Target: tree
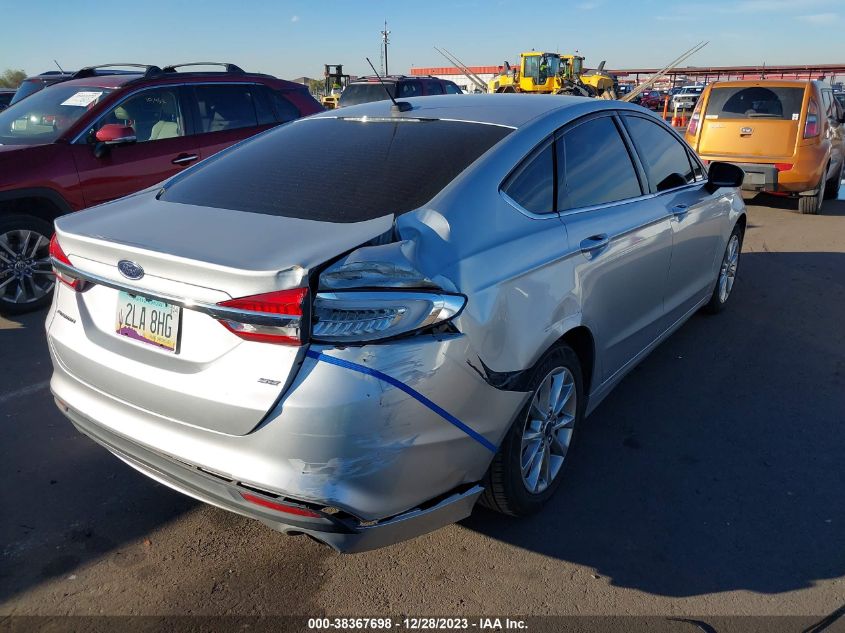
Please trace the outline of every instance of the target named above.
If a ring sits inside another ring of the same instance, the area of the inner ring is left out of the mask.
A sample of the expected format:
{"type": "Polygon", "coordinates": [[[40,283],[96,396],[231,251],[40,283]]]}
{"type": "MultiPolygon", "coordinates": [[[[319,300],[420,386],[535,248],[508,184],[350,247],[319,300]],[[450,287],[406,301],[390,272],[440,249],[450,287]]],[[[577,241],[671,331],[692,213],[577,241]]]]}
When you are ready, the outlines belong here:
{"type": "Polygon", "coordinates": [[[9,88],[17,88],[27,76],[24,70],[16,69],[6,69],[0,76],[0,87],[9,88]]]}
{"type": "Polygon", "coordinates": [[[322,94],[324,90],[324,80],[318,79],[310,79],[308,82],[309,91],[313,94],[322,94]]]}

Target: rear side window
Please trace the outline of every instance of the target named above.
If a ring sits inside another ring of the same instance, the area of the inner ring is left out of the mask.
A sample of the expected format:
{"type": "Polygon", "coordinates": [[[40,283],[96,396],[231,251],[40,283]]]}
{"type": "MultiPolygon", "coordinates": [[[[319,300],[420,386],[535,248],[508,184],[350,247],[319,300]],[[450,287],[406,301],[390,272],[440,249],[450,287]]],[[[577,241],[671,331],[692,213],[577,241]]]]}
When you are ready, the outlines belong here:
{"type": "Polygon", "coordinates": [[[170,182],[160,199],[167,201],[271,215],[329,222],[359,222],[391,214],[399,215],[423,206],[488,149],[510,133],[511,128],[452,121],[363,121],[344,119],[317,118],[301,120],[275,129],[229,149],[170,182]]]}
{"type": "Polygon", "coordinates": [[[425,80],[425,86],[426,94],[433,95],[444,94],[443,88],[440,82],[435,80],[425,80]]]}
{"type": "Polygon", "coordinates": [[[799,121],[804,94],[804,87],[798,87],[750,86],[752,87],[714,87],[711,91],[705,114],[706,119],[740,119],[763,118],[799,121]]]}
{"type": "Polygon", "coordinates": [[[272,124],[277,120],[270,102],[270,98],[266,89],[262,86],[253,86],[254,104],[259,125],[272,124]]]}
{"type": "Polygon", "coordinates": [[[270,93],[273,106],[278,121],[285,123],[299,118],[300,114],[299,109],[294,105],[280,92],[271,90],[270,93]]]}
{"type": "Polygon", "coordinates": [[[558,210],[564,210],[614,202],[638,196],[642,194],[633,164],[623,141],[611,117],[602,117],[589,120],[566,131],[558,145],[558,173],[564,177],[558,184],[558,210]]]}
{"type": "Polygon", "coordinates": [[[533,213],[542,214],[555,212],[554,199],[555,176],[554,151],[554,146],[551,142],[530,157],[524,163],[509,180],[503,188],[504,193],[523,208],[533,213]]]}
{"type": "Polygon", "coordinates": [[[451,82],[445,82],[445,90],[447,94],[462,94],[461,89],[455,84],[451,82]]]}
{"type": "Polygon", "coordinates": [[[651,192],[658,192],[694,182],[695,177],[686,147],[668,131],[662,128],[660,124],[640,117],[625,116],[624,121],[647,175],[651,192]]]}
{"type": "Polygon", "coordinates": [[[218,84],[220,85],[197,85],[195,89],[199,112],[199,132],[214,132],[254,126],[258,126],[256,112],[251,91],[253,86],[247,85],[218,84]]]}
{"type": "Polygon", "coordinates": [[[398,83],[396,98],[408,98],[422,95],[422,87],[420,81],[407,81],[398,83]]]}

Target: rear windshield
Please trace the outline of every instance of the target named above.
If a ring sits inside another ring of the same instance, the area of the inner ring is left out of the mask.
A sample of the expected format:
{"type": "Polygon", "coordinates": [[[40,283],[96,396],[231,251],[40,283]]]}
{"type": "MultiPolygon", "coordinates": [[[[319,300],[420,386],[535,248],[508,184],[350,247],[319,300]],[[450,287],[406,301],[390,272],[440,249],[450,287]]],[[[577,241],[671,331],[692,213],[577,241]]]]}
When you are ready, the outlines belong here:
{"type": "Polygon", "coordinates": [[[297,120],[234,147],[170,182],[160,198],[167,201],[272,215],[330,222],[359,222],[391,214],[397,215],[422,207],[482,154],[510,132],[511,128],[454,121],[319,119],[297,120]]]}
{"type": "Polygon", "coordinates": [[[392,82],[386,82],[383,87],[381,83],[376,82],[372,83],[351,84],[344,89],[339,100],[339,106],[345,106],[354,105],[376,101],[384,100],[389,98],[385,90],[389,91],[391,96],[395,97],[395,92],[396,84],[392,82]]]}
{"type": "Polygon", "coordinates": [[[714,88],[711,93],[706,111],[706,118],[733,119],[768,118],[787,120],[799,120],[804,93],[804,88],[753,86],[751,87],[734,87],[714,88]]]}

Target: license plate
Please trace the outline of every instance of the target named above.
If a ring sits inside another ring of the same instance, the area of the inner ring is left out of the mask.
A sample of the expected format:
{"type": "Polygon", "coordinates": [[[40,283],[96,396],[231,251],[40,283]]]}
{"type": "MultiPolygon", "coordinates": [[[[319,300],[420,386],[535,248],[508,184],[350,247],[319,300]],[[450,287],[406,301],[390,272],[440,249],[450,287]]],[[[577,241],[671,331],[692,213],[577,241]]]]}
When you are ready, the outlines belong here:
{"type": "Polygon", "coordinates": [[[746,181],[750,184],[765,184],[765,175],[760,173],[746,172],[746,181]]]}
{"type": "Polygon", "coordinates": [[[152,345],[170,352],[175,351],[177,345],[181,308],[163,301],[130,294],[123,291],[119,292],[116,314],[116,333],[123,336],[152,345]]]}

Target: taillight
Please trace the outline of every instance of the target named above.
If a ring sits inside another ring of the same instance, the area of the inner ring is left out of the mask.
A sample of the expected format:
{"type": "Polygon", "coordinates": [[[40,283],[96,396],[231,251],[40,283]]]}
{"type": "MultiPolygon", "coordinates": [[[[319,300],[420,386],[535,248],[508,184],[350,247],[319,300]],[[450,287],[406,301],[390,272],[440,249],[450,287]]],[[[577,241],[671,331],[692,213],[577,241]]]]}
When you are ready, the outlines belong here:
{"type": "Polygon", "coordinates": [[[58,241],[56,233],[50,239],[49,250],[49,255],[53,263],[53,271],[57,279],[69,287],[74,290],[78,290],[81,284],[80,280],[71,276],[56,266],[56,262],[72,268],[72,265],[69,259],[62,249],[58,241]]]}
{"type": "Polygon", "coordinates": [[[687,133],[692,136],[696,135],[699,129],[699,125],[701,116],[701,109],[703,101],[702,99],[699,99],[694,109],[689,122],[687,130],[687,133]]]}
{"type": "Polygon", "coordinates": [[[814,101],[810,101],[808,107],[807,111],[803,138],[811,138],[817,136],[819,133],[819,126],[818,107],[814,101]]]}
{"type": "Polygon", "coordinates": [[[217,304],[221,308],[214,315],[226,329],[246,340],[297,346],[302,344],[302,330],[303,308],[308,292],[308,288],[296,288],[243,297],[230,300],[217,304]]]}
{"type": "Polygon", "coordinates": [[[466,299],[461,295],[394,290],[379,291],[320,292],[315,296],[312,336],[315,341],[338,343],[366,342],[398,336],[445,322],[455,317],[464,307],[466,299]]]}
{"type": "Polygon", "coordinates": [[[778,172],[789,171],[793,168],[793,164],[789,163],[774,163],[775,167],[778,172]]]}

